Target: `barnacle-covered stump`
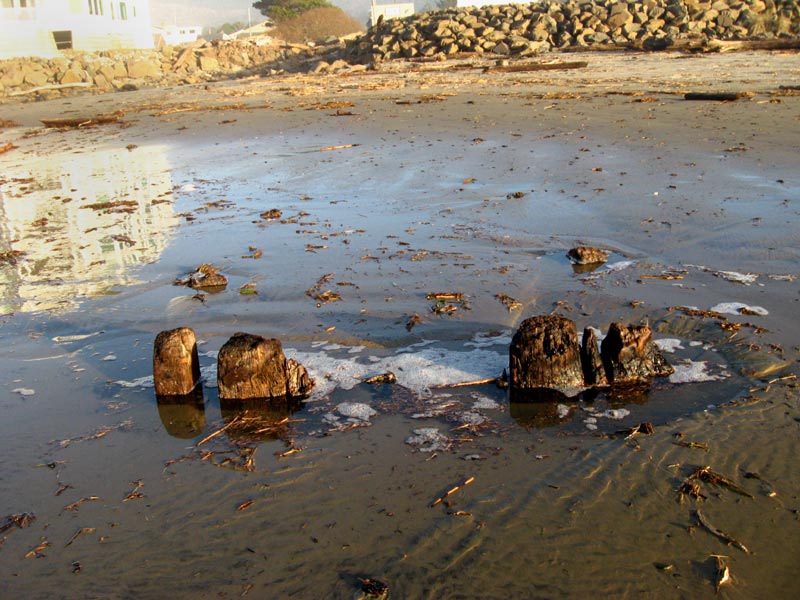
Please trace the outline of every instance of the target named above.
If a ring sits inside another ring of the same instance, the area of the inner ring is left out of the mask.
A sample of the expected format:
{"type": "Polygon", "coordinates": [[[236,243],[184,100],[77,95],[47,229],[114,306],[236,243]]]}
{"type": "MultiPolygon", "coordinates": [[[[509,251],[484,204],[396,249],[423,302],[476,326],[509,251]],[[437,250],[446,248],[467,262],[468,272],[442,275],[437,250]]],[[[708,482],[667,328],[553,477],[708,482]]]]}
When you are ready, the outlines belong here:
{"type": "Polygon", "coordinates": [[[511,343],[510,350],[510,386],[512,390],[533,390],[541,388],[564,390],[582,387],[584,383],[581,362],[580,350],[575,323],[564,317],[554,315],[530,317],[522,322],[511,343]]]}
{"type": "Polygon", "coordinates": [[[608,332],[601,345],[601,355],[606,374],[611,383],[628,383],[645,381],[653,377],[669,375],[675,371],[659,351],[652,339],[652,332],[649,327],[643,325],[637,326],[625,326],[615,322],[609,326],[608,332]]]}
{"type": "Polygon", "coordinates": [[[195,334],[192,329],[184,327],[159,332],[154,342],[153,365],[154,385],[157,396],[180,396],[188,394],[195,388],[200,379],[200,373],[195,334]]]}
{"type": "Polygon", "coordinates": [[[224,399],[232,399],[301,397],[309,394],[314,384],[303,366],[295,361],[287,361],[283,352],[281,342],[277,339],[268,339],[261,336],[245,333],[235,333],[221,348],[218,357],[218,376],[219,398],[224,399]]]}

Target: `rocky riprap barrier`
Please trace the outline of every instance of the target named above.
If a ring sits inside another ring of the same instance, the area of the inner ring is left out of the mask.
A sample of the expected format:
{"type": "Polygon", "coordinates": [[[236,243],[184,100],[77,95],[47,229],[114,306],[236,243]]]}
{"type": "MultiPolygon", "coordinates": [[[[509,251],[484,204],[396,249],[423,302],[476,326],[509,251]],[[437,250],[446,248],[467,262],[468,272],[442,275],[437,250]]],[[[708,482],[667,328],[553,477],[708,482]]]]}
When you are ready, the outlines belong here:
{"type": "Polygon", "coordinates": [[[359,60],[374,62],[399,58],[449,56],[464,52],[487,53],[504,56],[528,56],[556,49],[605,45],[651,49],[666,49],[681,40],[768,40],[784,36],[795,37],[800,33],[800,1],[792,0],[569,0],[565,2],[546,0],[541,2],[468,8],[455,8],[416,15],[399,20],[387,21],[373,28],[353,44],[352,55],[359,60]]]}
{"type": "Polygon", "coordinates": [[[119,50],[90,53],[68,51],[56,58],[14,58],[0,61],[0,96],[45,97],[83,90],[97,92],[122,91],[145,87],[193,84],[228,78],[296,72],[332,73],[360,69],[393,59],[445,59],[452,56],[477,55],[524,57],[549,51],[588,48],[635,48],[654,50],[686,47],[687,43],[700,47],[719,40],[800,41],[800,0],[568,0],[564,2],[548,0],[541,2],[440,10],[382,22],[365,33],[316,45],[218,40],[155,50],[123,51],[119,50]]]}
{"type": "Polygon", "coordinates": [[[124,91],[145,87],[195,84],[219,79],[279,73],[285,71],[308,70],[324,56],[340,53],[344,48],[344,41],[318,46],[282,43],[259,44],[253,41],[216,41],[176,47],[166,47],[155,50],[117,50],[92,53],[66,51],[63,55],[52,59],[31,57],[0,60],[0,96],[22,96],[88,89],[99,92],[124,91]]]}

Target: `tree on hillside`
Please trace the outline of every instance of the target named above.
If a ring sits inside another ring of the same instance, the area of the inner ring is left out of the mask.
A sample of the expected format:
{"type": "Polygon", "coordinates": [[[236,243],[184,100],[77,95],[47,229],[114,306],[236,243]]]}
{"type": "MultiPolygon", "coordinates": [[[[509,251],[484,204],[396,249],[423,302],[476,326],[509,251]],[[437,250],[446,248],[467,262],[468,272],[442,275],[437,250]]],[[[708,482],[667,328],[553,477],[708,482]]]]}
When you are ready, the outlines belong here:
{"type": "Polygon", "coordinates": [[[253,3],[253,7],[260,11],[264,15],[269,17],[275,21],[287,20],[294,18],[303,13],[316,8],[326,8],[334,6],[326,0],[259,0],[253,3]]]}

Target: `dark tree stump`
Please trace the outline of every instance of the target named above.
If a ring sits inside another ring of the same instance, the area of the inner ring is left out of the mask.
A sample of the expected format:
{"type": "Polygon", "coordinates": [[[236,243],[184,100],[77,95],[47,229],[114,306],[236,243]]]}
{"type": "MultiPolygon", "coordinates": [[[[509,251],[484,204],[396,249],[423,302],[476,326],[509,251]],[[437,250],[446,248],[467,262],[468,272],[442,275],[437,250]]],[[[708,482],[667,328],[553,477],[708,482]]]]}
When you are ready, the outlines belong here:
{"type": "Polygon", "coordinates": [[[564,317],[552,315],[532,317],[523,321],[514,336],[510,348],[510,385],[513,390],[532,390],[538,388],[548,388],[561,390],[582,387],[584,382],[576,326],[572,321],[564,317]]]}
{"type": "Polygon", "coordinates": [[[585,385],[607,385],[608,381],[603,364],[595,333],[592,329],[588,327],[584,329],[581,350],[581,361],[585,385]]]}
{"type": "Polygon", "coordinates": [[[273,399],[289,397],[302,397],[308,395],[314,385],[305,368],[294,360],[286,361],[280,341],[246,333],[236,333],[221,348],[218,357],[218,375],[219,397],[223,399],[243,399],[258,398],[273,399]]]}
{"type": "Polygon", "coordinates": [[[601,345],[601,355],[606,374],[609,380],[614,383],[640,382],[656,376],[667,376],[675,371],[658,350],[652,339],[652,332],[648,326],[624,326],[618,323],[612,323],[601,345]]]}
{"type": "Polygon", "coordinates": [[[220,349],[218,357],[218,377],[219,397],[226,399],[267,398],[281,398],[287,395],[286,361],[280,341],[246,333],[235,333],[220,349]]]}
{"type": "Polygon", "coordinates": [[[155,392],[157,396],[179,396],[188,394],[195,388],[200,378],[199,364],[195,334],[192,329],[184,327],[160,332],[157,336],[154,343],[153,368],[155,392]]]}

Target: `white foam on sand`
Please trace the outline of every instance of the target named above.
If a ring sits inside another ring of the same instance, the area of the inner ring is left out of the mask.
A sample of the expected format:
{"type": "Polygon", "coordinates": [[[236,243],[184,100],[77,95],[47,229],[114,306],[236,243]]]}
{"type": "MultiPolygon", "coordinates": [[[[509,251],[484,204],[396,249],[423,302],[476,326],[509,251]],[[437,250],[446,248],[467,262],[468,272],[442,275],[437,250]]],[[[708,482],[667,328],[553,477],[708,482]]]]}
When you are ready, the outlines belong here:
{"type": "Polygon", "coordinates": [[[472,406],[472,410],[491,410],[500,409],[501,407],[496,401],[490,398],[475,394],[471,395],[475,400],[472,406]]]}
{"type": "Polygon", "coordinates": [[[741,273],[733,271],[718,271],[713,274],[735,283],[741,283],[745,285],[749,285],[756,282],[759,274],[747,273],[741,273]]]}
{"type": "Polygon", "coordinates": [[[672,353],[679,349],[684,349],[684,346],[681,345],[681,340],[677,339],[669,338],[664,339],[655,340],[655,344],[658,349],[663,352],[672,353]]]}
{"type": "Polygon", "coordinates": [[[118,380],[113,382],[123,387],[130,388],[142,387],[143,388],[150,388],[154,387],[154,377],[150,375],[128,381],[124,380],[118,380]]]}
{"type": "Polygon", "coordinates": [[[619,271],[630,267],[637,263],[631,259],[626,261],[620,261],[608,264],[605,265],[604,270],[607,271],[619,271]]]}
{"type": "Polygon", "coordinates": [[[434,452],[440,450],[446,449],[449,441],[448,437],[440,432],[438,428],[421,428],[412,430],[413,435],[406,438],[405,443],[416,448],[421,452],[434,452]]]}
{"type": "Polygon", "coordinates": [[[371,417],[378,415],[377,411],[368,405],[363,403],[354,403],[346,402],[337,405],[336,410],[342,415],[351,419],[357,419],[363,421],[369,421],[371,417]]]}
{"type": "Polygon", "coordinates": [[[704,361],[697,361],[685,360],[683,364],[673,365],[675,370],[669,377],[670,383],[688,383],[714,381],[724,379],[724,375],[715,375],[708,372],[708,364],[704,361]]]}
{"type": "Polygon", "coordinates": [[[484,348],[498,345],[507,347],[511,344],[513,333],[511,330],[504,330],[499,332],[479,333],[474,336],[471,341],[465,343],[465,346],[469,346],[477,348],[484,348]]]}
{"type": "Polygon", "coordinates": [[[593,417],[598,418],[603,418],[615,420],[621,420],[631,414],[628,409],[607,409],[603,411],[599,411],[593,407],[586,407],[584,410],[593,417]]]}
{"type": "Polygon", "coordinates": [[[765,316],[770,313],[765,308],[758,306],[751,306],[743,303],[735,302],[724,302],[711,307],[711,311],[727,314],[739,315],[743,314],[742,311],[755,313],[756,315],[765,316]]]}
{"type": "Polygon", "coordinates": [[[305,367],[316,383],[311,399],[317,399],[328,394],[338,387],[345,390],[352,389],[366,377],[377,372],[391,371],[396,375],[398,384],[420,395],[427,395],[431,386],[454,384],[499,376],[508,365],[508,351],[498,352],[477,348],[470,351],[456,351],[443,348],[427,347],[414,351],[404,347],[394,355],[377,359],[364,365],[357,356],[338,357],[324,352],[304,352],[289,348],[285,349],[286,356],[296,360],[305,367]]]}

